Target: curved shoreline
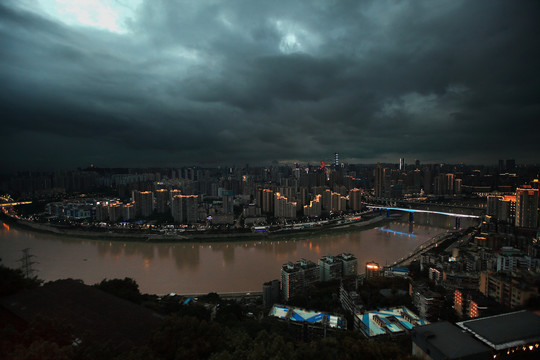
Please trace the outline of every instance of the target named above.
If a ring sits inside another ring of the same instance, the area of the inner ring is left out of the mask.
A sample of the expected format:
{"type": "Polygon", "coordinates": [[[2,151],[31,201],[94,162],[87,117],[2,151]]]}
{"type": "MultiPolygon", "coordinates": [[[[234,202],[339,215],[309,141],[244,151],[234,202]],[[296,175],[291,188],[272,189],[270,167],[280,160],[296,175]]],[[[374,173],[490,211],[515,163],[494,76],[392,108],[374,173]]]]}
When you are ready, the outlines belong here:
{"type": "Polygon", "coordinates": [[[369,229],[373,225],[386,221],[396,219],[379,216],[363,221],[344,224],[337,224],[333,226],[326,226],[319,228],[292,230],[275,232],[257,233],[250,232],[240,233],[232,233],[210,234],[206,233],[179,235],[151,234],[147,234],[108,232],[96,232],[81,230],[65,229],[13,218],[2,214],[0,219],[6,223],[21,229],[39,233],[43,233],[63,237],[73,237],[85,239],[144,242],[163,243],[196,242],[216,242],[242,240],[264,240],[294,237],[308,237],[316,234],[333,233],[344,233],[369,229]]]}

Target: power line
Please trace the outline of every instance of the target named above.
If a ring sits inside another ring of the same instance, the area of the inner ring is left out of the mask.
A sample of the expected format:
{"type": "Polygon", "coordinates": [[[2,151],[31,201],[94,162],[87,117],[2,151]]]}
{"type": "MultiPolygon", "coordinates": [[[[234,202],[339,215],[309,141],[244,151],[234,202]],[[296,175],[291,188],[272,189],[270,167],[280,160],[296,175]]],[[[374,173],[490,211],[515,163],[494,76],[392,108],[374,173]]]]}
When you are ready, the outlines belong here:
{"type": "Polygon", "coordinates": [[[36,270],[33,269],[32,265],[37,264],[39,263],[31,260],[36,256],[30,254],[30,248],[27,248],[22,250],[23,254],[22,258],[17,260],[21,262],[21,269],[26,277],[29,278],[36,270]]]}

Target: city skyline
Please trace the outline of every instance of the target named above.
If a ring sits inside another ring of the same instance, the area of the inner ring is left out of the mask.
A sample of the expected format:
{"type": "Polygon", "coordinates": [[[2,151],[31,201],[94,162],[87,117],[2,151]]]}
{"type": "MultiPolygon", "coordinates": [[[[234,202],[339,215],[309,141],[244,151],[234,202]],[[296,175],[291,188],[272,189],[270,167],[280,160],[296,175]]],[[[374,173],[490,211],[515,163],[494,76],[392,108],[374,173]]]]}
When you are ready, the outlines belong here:
{"type": "Polygon", "coordinates": [[[410,2],[271,2],[234,1],[228,2],[88,1],[70,5],[66,1],[8,0],[0,4],[0,69],[3,140],[3,171],[24,170],[70,169],[92,165],[100,167],[177,167],[187,165],[302,163],[332,162],[337,151],[340,162],[372,164],[379,162],[412,164],[416,158],[426,163],[496,164],[498,159],[515,159],[520,164],[538,162],[537,138],[540,131],[538,99],[540,50],[537,43],[539,4],[535,2],[478,1],[410,2]]]}

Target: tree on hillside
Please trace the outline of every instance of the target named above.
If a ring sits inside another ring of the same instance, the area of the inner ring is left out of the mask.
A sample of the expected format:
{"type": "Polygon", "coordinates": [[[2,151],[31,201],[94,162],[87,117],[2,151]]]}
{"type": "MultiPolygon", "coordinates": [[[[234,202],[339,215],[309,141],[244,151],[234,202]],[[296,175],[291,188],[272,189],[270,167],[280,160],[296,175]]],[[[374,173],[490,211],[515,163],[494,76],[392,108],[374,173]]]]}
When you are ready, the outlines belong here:
{"type": "Polygon", "coordinates": [[[113,279],[109,280],[105,279],[98,284],[93,285],[101,290],[118,297],[129,301],[137,304],[141,304],[143,297],[139,291],[139,287],[135,280],[127,277],[123,279],[113,279]]]}

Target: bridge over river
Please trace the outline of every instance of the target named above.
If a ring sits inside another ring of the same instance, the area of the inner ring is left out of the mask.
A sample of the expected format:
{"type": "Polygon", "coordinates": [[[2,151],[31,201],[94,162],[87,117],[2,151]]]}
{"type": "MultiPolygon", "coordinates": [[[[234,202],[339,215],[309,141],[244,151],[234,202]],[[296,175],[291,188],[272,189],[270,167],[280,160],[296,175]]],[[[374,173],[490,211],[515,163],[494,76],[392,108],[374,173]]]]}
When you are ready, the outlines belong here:
{"type": "Polygon", "coordinates": [[[453,212],[449,211],[440,211],[425,209],[420,209],[409,207],[404,207],[390,206],[371,204],[364,203],[367,208],[374,210],[386,210],[389,216],[390,211],[398,211],[405,212],[409,213],[409,221],[414,223],[414,214],[417,213],[435,214],[453,217],[455,218],[455,226],[458,230],[461,226],[460,220],[463,218],[479,219],[483,216],[473,214],[453,212]]]}
{"type": "Polygon", "coordinates": [[[453,237],[457,238],[465,234],[461,231],[448,232],[440,234],[432,238],[419,246],[414,250],[410,253],[404,257],[399,259],[389,266],[394,267],[404,265],[411,262],[427,251],[432,249],[447,240],[453,237]]]}

